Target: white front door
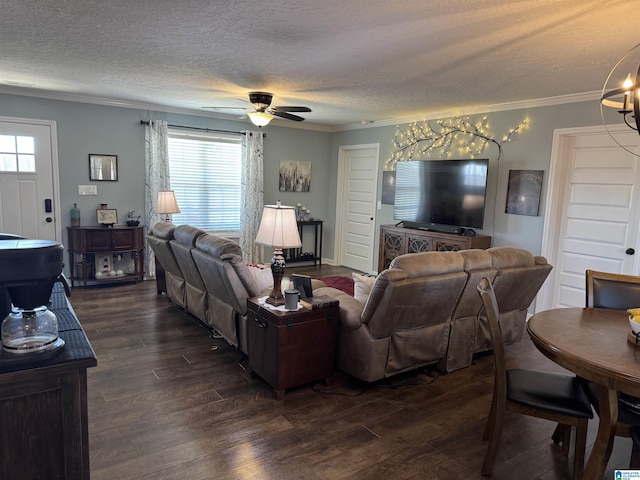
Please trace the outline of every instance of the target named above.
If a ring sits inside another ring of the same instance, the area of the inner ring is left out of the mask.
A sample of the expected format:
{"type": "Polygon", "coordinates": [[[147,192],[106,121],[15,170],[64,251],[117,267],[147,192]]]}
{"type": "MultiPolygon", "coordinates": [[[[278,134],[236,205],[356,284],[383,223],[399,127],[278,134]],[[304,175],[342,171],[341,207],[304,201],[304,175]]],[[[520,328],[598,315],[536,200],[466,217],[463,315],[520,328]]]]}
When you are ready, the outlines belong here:
{"type": "MultiPolygon", "coordinates": [[[[554,268],[541,293],[536,310],[574,306],[581,307],[585,305],[585,271],[589,269],[614,273],[640,275],[640,241],[638,237],[640,206],[640,158],[631,154],[616,144],[603,128],[559,130],[554,137],[550,182],[546,211],[542,254],[547,258],[554,268]]],[[[634,145],[640,154],[638,133],[623,126],[624,141],[626,145],[634,145]]]]}
{"type": "Polygon", "coordinates": [[[43,239],[61,241],[61,217],[59,212],[57,156],[53,147],[57,147],[55,122],[35,120],[0,117],[0,232],[16,234],[29,238],[43,239]]]}
{"type": "Polygon", "coordinates": [[[377,188],[377,177],[379,157],[379,144],[340,147],[339,152],[338,177],[338,192],[336,218],[336,259],[338,264],[346,267],[365,272],[373,272],[373,251],[375,243],[374,235],[377,188]]]}

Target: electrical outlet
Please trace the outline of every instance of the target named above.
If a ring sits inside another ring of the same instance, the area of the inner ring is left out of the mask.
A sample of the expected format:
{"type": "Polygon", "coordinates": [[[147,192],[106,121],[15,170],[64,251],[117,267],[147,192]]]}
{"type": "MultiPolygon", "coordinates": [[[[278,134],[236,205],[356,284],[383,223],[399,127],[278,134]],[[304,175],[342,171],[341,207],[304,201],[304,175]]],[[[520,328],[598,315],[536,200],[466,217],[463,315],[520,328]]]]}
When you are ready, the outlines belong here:
{"type": "Polygon", "coordinates": [[[78,185],[78,194],[81,195],[97,195],[97,186],[95,185],[78,185]]]}

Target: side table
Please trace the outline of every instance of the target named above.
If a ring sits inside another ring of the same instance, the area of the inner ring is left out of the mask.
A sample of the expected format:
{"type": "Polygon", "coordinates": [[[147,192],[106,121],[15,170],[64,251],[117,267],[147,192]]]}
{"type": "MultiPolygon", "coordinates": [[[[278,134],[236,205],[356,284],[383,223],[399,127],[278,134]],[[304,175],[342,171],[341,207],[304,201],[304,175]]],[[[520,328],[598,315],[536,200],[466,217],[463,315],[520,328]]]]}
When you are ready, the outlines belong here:
{"type": "Polygon", "coordinates": [[[330,384],[334,366],[337,333],[339,317],[339,306],[312,309],[303,307],[295,311],[272,309],[270,305],[260,304],[257,297],[248,299],[248,343],[250,371],[258,375],[274,388],[276,400],[282,399],[286,389],[322,380],[330,384]]]}

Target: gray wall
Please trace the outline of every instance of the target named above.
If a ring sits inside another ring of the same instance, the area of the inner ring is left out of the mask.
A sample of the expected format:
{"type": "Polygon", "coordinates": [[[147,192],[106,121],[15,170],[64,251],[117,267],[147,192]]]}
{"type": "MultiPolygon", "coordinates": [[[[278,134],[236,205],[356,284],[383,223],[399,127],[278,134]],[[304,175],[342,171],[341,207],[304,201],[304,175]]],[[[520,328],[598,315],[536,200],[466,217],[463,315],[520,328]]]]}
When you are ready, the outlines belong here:
{"type": "MultiPolygon", "coordinates": [[[[69,224],[69,212],[75,202],[79,205],[82,225],[96,225],[95,211],[101,203],[107,203],[109,207],[117,209],[119,223],[124,223],[127,212],[132,209],[141,214],[144,210],[144,127],[139,124],[141,120],[155,119],[166,120],[171,124],[235,131],[257,129],[252,124],[242,121],[229,121],[203,117],[54,100],[23,96],[0,94],[0,116],[51,120],[57,123],[60,184],[60,202],[62,211],[56,218],[62,222],[63,242],[66,242],[66,228],[69,224]],[[118,180],[114,182],[89,182],[88,157],[90,153],[118,155],[118,180]],[[78,185],[97,185],[98,196],[78,196],[78,185]]],[[[330,133],[279,127],[274,125],[268,127],[264,141],[264,198],[266,204],[273,204],[280,198],[284,204],[302,203],[312,209],[312,215],[321,218],[327,218],[326,192],[329,187],[330,133]],[[280,160],[300,160],[312,162],[312,184],[310,193],[279,192],[278,175],[280,160]]]]}
{"type": "MultiPolygon", "coordinates": [[[[554,129],[587,126],[602,125],[598,100],[545,107],[489,113],[490,131],[496,138],[500,138],[524,119],[529,119],[529,126],[508,143],[504,143],[501,160],[497,162],[498,150],[492,145],[478,158],[490,158],[490,163],[484,229],[477,232],[493,236],[493,246],[513,246],[526,249],[537,255],[541,249],[546,194],[554,129]],[[504,214],[507,192],[508,174],[511,169],[544,170],[544,176],[540,212],[537,217],[508,214],[504,214]]],[[[380,143],[380,158],[377,201],[381,199],[382,187],[382,172],[386,161],[392,153],[396,126],[384,126],[333,133],[331,140],[331,190],[329,194],[329,211],[334,213],[327,225],[327,231],[334,231],[337,166],[339,146],[380,143]]],[[[393,205],[382,205],[376,216],[376,233],[380,225],[397,223],[393,218],[393,205]]],[[[328,243],[324,255],[332,259],[334,248],[328,243]]],[[[379,238],[376,234],[376,252],[379,238]]],[[[472,119],[483,115],[470,115],[472,119]]],[[[452,158],[462,158],[454,154],[452,158]]],[[[407,124],[399,126],[406,129],[407,124]]]]}
{"type": "MultiPolygon", "coordinates": [[[[246,122],[221,120],[202,117],[12,95],[0,94],[0,116],[53,120],[57,122],[62,215],[62,226],[69,225],[69,212],[74,202],[78,203],[84,224],[95,224],[95,210],[101,202],[117,209],[121,222],[129,209],[143,212],[144,190],[144,130],[139,120],[164,119],[173,124],[237,131],[256,128],[246,122]],[[118,154],[119,182],[89,182],[88,177],[88,153],[118,154]],[[98,184],[98,196],[78,196],[78,184],[98,184]]],[[[497,161],[497,148],[491,147],[481,156],[490,158],[490,166],[484,229],[481,233],[493,235],[493,245],[509,245],[524,248],[536,254],[540,252],[546,191],[554,129],[601,124],[598,101],[585,102],[492,113],[488,114],[492,132],[498,138],[526,117],[530,123],[528,128],[504,146],[501,161],[497,161]],[[545,170],[539,217],[504,214],[508,174],[511,169],[545,170]]],[[[270,204],[279,199],[286,205],[294,205],[299,202],[311,209],[313,217],[325,220],[323,257],[333,259],[334,249],[338,150],[340,146],[380,143],[380,174],[377,200],[381,199],[381,177],[385,162],[391,153],[396,126],[370,127],[331,133],[283,127],[273,125],[265,128],[264,181],[265,203],[270,204]],[[312,176],[311,191],[307,193],[279,192],[278,173],[280,160],[312,161],[312,176]]],[[[376,232],[379,225],[394,223],[392,205],[383,205],[376,215],[376,232]]]]}

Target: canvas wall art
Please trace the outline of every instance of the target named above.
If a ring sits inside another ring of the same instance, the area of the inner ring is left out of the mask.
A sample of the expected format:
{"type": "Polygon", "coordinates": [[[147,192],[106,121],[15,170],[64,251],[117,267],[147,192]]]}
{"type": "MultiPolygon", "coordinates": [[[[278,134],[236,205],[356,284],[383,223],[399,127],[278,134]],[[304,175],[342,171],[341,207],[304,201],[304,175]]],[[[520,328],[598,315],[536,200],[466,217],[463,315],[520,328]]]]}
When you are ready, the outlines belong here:
{"type": "Polygon", "coordinates": [[[543,176],[543,170],[509,170],[509,177],[507,199],[505,213],[523,215],[534,216],[538,216],[543,176]]]}
{"type": "Polygon", "coordinates": [[[395,183],[396,171],[383,171],[382,184],[381,204],[393,205],[395,202],[395,183]]]}
{"type": "Polygon", "coordinates": [[[299,161],[283,161],[280,162],[279,177],[279,190],[284,192],[288,191],[303,192],[310,192],[311,170],[311,162],[299,161]]]}

